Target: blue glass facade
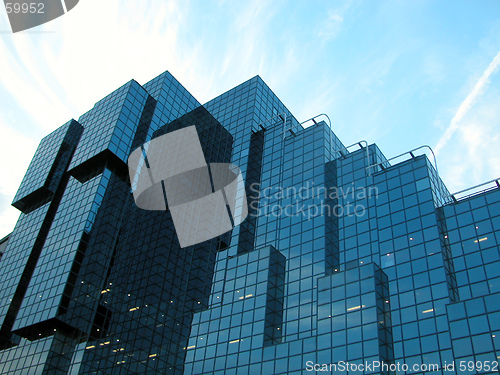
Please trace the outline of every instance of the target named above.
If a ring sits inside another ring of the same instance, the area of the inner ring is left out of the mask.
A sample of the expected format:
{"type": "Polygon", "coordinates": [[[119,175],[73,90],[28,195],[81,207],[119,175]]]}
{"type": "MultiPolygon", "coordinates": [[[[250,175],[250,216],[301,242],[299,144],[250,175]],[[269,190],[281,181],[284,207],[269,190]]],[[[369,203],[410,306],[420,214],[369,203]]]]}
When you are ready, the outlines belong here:
{"type": "Polygon", "coordinates": [[[498,185],[460,199],[449,193],[439,177],[435,163],[415,150],[395,162],[386,158],[376,145],[362,141],[347,148],[333,133],[327,116],[317,116],[305,128],[258,76],[202,105],[167,71],[143,86],[132,80],[98,102],[90,111],[62,126],[42,140],[12,204],[22,212],[14,231],[2,245],[0,268],[0,374],[303,374],[317,371],[344,374],[400,374],[499,373],[500,341],[500,191],[498,185]],[[132,151],[151,139],[195,124],[207,163],[232,163],[240,167],[245,183],[249,215],[242,224],[217,238],[181,249],[170,211],[145,211],[135,206],[126,162],[132,151]]]}

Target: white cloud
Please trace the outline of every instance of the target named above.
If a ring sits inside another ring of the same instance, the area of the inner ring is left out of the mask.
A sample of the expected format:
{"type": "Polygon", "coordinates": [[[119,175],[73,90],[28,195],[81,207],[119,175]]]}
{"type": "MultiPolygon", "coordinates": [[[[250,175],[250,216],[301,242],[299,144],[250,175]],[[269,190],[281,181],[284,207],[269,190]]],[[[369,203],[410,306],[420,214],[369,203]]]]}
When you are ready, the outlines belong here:
{"type": "Polygon", "coordinates": [[[322,38],[326,41],[334,38],[338,35],[341,30],[344,19],[342,15],[336,12],[330,11],[327,18],[318,32],[318,36],[322,38]]]}
{"type": "Polygon", "coordinates": [[[452,142],[448,142],[440,154],[439,161],[441,176],[448,186],[452,193],[461,190],[480,184],[493,179],[500,177],[500,158],[498,154],[498,146],[500,142],[500,109],[497,104],[500,100],[500,91],[491,88],[482,98],[481,102],[476,104],[462,119],[459,127],[452,138],[452,142]]]}
{"type": "Polygon", "coordinates": [[[2,35],[3,41],[0,45],[0,71],[2,75],[0,95],[7,99],[0,102],[2,145],[0,152],[1,162],[0,198],[4,207],[0,213],[0,238],[13,228],[18,211],[9,206],[32,157],[41,135],[45,135],[65,123],[71,118],[77,118],[92,107],[94,103],[131,79],[144,83],[168,69],[182,82],[195,83],[203,87],[204,78],[194,66],[199,60],[190,45],[179,42],[178,31],[180,23],[185,22],[186,4],[173,1],[151,1],[146,6],[135,1],[112,0],[108,1],[86,0],[65,15],[30,32],[2,35]]]}
{"type": "Polygon", "coordinates": [[[457,131],[460,127],[461,122],[466,114],[467,114],[476,102],[477,100],[483,93],[487,87],[490,81],[490,77],[494,74],[500,65],[500,51],[499,51],[482,75],[466,98],[461,104],[451,121],[449,126],[438,142],[434,149],[435,153],[438,154],[451,138],[455,131],[457,131]]]}
{"type": "Polygon", "coordinates": [[[2,136],[0,139],[0,203],[0,238],[9,233],[14,228],[14,224],[20,212],[16,209],[10,206],[10,204],[19,186],[37,147],[37,142],[6,125],[4,121],[0,118],[0,133],[2,136]]]}
{"type": "Polygon", "coordinates": [[[344,22],[344,16],[348,9],[351,7],[352,1],[347,1],[340,7],[333,9],[329,10],[326,18],[319,25],[317,31],[317,35],[325,42],[326,42],[337,37],[341,30],[344,22]]]}

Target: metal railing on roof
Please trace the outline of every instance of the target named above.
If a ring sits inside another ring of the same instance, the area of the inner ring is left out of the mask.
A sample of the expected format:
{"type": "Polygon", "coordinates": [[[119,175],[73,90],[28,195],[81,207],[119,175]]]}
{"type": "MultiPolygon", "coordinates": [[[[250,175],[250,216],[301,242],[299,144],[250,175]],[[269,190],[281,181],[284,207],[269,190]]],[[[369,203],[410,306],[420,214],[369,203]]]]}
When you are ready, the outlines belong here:
{"type": "MultiPolygon", "coordinates": [[[[355,143],[338,150],[333,150],[333,141],[332,137],[333,131],[330,118],[327,114],[322,113],[300,123],[299,127],[312,120],[315,125],[319,123],[315,120],[319,117],[323,116],[327,118],[330,131],[330,144],[332,155],[336,152],[340,153],[341,156],[345,157],[344,151],[348,151],[348,149],[357,145],[361,149],[365,148],[366,150],[367,167],[365,169],[368,176],[371,176],[371,170],[379,166],[383,171],[389,167],[384,166],[391,163],[389,162],[408,155],[412,158],[416,157],[415,153],[422,149],[428,149],[432,154],[434,167],[439,187],[441,198],[445,200],[448,198],[455,202],[488,191],[500,188],[500,178],[485,182],[452,194],[443,192],[441,188],[442,184],[437,165],[437,159],[434,152],[430,146],[424,145],[403,153],[381,162],[370,164],[368,143],[364,140],[355,143]],[[490,184],[496,184],[482,190],[473,192],[459,198],[458,195],[462,194],[487,185],[490,184]]],[[[258,125],[263,130],[267,130],[264,126],[266,123],[278,117],[283,121],[283,131],[281,135],[283,139],[288,130],[294,136],[298,133],[294,131],[294,127],[290,127],[290,129],[286,129],[287,113],[283,112],[268,119],[258,125]]]]}
{"type": "Polygon", "coordinates": [[[323,113],[317,115],[300,123],[296,127],[291,126],[287,130],[286,126],[287,118],[287,113],[283,112],[267,119],[259,124],[258,127],[263,130],[269,130],[264,125],[273,120],[279,117],[283,122],[283,130],[280,137],[285,138],[288,131],[292,136],[296,136],[298,132],[294,129],[301,127],[298,131],[306,129],[302,125],[310,121],[312,121],[315,125],[319,124],[316,119],[323,116],[326,117],[330,131],[330,146],[332,158],[333,158],[333,153],[336,152],[333,148],[333,133],[332,124],[330,119],[328,115],[323,113]]]}
{"type": "MultiPolygon", "coordinates": [[[[380,166],[382,170],[385,170],[387,167],[384,166],[384,164],[388,163],[393,160],[400,158],[404,156],[409,155],[410,155],[412,159],[416,157],[415,153],[420,150],[426,148],[430,150],[432,154],[434,161],[434,167],[439,178],[439,174],[437,164],[437,160],[435,155],[431,147],[427,145],[423,145],[423,146],[418,147],[409,151],[407,151],[399,155],[393,157],[384,161],[376,163],[370,165],[366,168],[367,172],[368,175],[372,174],[369,171],[374,168],[378,166],[380,166]]],[[[416,155],[419,156],[421,155],[416,155]]]]}
{"type": "MultiPolygon", "coordinates": [[[[401,158],[408,155],[412,158],[415,158],[422,155],[416,155],[417,151],[424,149],[428,149],[431,153],[433,158],[434,169],[436,174],[436,187],[443,202],[439,203],[440,206],[452,197],[445,187],[440,177],[437,163],[437,159],[434,152],[431,147],[427,145],[421,146],[381,162],[376,163],[369,165],[366,169],[367,174],[371,175],[370,170],[378,166],[384,171],[387,167],[383,164],[389,164],[390,167],[390,161],[401,158]]],[[[422,154],[426,155],[425,152],[422,154]]]]}
{"type": "Polygon", "coordinates": [[[322,113],[315,116],[300,123],[301,126],[306,123],[310,121],[314,121],[312,122],[316,125],[319,123],[315,120],[318,118],[322,116],[326,117],[327,121],[328,119],[328,124],[330,131],[330,147],[331,157],[333,161],[333,153],[335,152],[333,149],[333,130],[331,120],[327,114],[322,113]]]}
{"type": "Polygon", "coordinates": [[[283,128],[285,129],[286,126],[287,114],[288,113],[284,112],[275,115],[265,120],[257,125],[261,129],[255,129],[255,131],[262,130],[267,131],[270,128],[265,127],[264,125],[273,120],[277,118],[280,118],[283,122],[283,128]]]}
{"type": "Polygon", "coordinates": [[[336,151],[337,152],[339,152],[342,157],[348,156],[343,152],[346,151],[349,153],[348,149],[349,149],[355,146],[359,146],[361,150],[366,148],[366,165],[369,166],[370,164],[370,157],[368,144],[366,140],[361,140],[351,145],[345,147],[336,151]]]}
{"type": "Polygon", "coordinates": [[[453,202],[457,202],[464,199],[492,190],[499,188],[500,188],[500,178],[497,178],[466,189],[460,191],[452,194],[451,195],[453,202]],[[490,184],[494,184],[494,185],[487,188],[472,192],[471,193],[464,196],[458,197],[458,195],[475,190],[484,186],[488,185],[490,184]]]}

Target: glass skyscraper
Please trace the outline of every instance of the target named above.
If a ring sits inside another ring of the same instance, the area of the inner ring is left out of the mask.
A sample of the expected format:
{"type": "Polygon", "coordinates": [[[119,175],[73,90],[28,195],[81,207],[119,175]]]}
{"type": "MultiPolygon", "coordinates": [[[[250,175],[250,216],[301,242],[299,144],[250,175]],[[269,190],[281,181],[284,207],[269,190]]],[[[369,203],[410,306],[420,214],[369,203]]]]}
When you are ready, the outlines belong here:
{"type": "Polygon", "coordinates": [[[500,340],[500,192],[498,180],[466,192],[451,195],[441,181],[435,161],[417,148],[393,160],[386,158],[376,145],[362,141],[347,147],[333,134],[329,118],[323,114],[301,124],[258,76],[202,105],[167,71],[141,87],[134,79],[96,103],[94,107],[77,120],[70,120],[42,140],[12,204],[22,212],[14,230],[2,243],[0,266],[0,374],[305,374],[315,372],[346,374],[499,374],[500,340]],[[208,241],[181,248],[169,210],[149,211],[136,207],[126,163],[131,152],[154,138],[195,124],[207,162],[234,163],[242,171],[248,204],[248,218],[230,231],[208,241]]]}

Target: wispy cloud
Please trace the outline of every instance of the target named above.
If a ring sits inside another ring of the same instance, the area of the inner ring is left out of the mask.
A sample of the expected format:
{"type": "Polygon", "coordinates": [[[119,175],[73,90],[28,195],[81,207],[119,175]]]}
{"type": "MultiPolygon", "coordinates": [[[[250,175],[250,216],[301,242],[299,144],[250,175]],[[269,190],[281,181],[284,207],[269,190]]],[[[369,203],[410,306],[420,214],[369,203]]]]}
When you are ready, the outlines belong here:
{"type": "Polygon", "coordinates": [[[442,176],[452,192],[458,191],[481,183],[491,179],[500,177],[500,158],[497,151],[500,140],[500,129],[498,125],[500,117],[500,109],[497,104],[500,100],[500,92],[496,90],[489,90],[478,104],[466,115],[451,142],[446,147],[440,155],[439,162],[442,176]]]}
{"type": "Polygon", "coordinates": [[[461,122],[466,115],[486,89],[490,81],[490,77],[494,74],[500,65],[500,51],[499,51],[482,75],[466,98],[461,104],[451,121],[449,126],[438,142],[434,149],[435,153],[438,154],[452,137],[452,136],[460,127],[461,122]]]}
{"type": "Polygon", "coordinates": [[[318,32],[318,35],[326,41],[334,38],[338,35],[341,30],[344,19],[343,15],[337,12],[330,11],[327,18],[321,28],[318,32]]]}
{"type": "Polygon", "coordinates": [[[348,9],[350,8],[352,1],[348,1],[340,7],[335,9],[330,9],[327,14],[327,16],[319,26],[317,31],[317,35],[324,41],[328,41],[337,37],[341,30],[344,22],[344,16],[348,9]]]}
{"type": "Polygon", "coordinates": [[[41,26],[31,33],[3,34],[0,46],[1,101],[0,106],[0,145],[0,205],[6,206],[0,211],[0,237],[12,230],[19,211],[9,206],[33,155],[40,138],[69,120],[78,117],[93,106],[95,102],[132,78],[144,83],[167,69],[185,83],[205,87],[205,78],[196,66],[202,61],[193,45],[180,41],[179,30],[181,23],[186,22],[185,14],[188,6],[175,1],[152,1],[145,6],[132,1],[114,0],[104,2],[97,0],[87,0],[63,17],[41,26]]]}
{"type": "Polygon", "coordinates": [[[0,217],[0,238],[9,233],[14,228],[14,224],[19,214],[18,210],[10,206],[10,204],[28,166],[36,148],[37,142],[25,135],[5,125],[3,118],[0,118],[0,134],[2,134],[0,141],[0,217]]]}

